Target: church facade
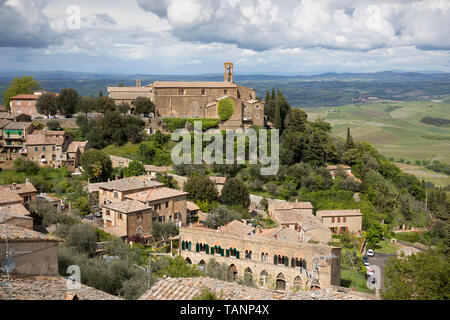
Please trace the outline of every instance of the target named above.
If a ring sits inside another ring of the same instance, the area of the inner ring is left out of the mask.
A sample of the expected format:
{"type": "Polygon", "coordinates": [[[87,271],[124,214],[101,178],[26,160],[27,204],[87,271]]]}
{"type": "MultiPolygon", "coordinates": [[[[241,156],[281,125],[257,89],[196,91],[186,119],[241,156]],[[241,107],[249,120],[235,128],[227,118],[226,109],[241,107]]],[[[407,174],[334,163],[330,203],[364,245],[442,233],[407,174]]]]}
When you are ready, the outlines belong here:
{"type": "Polygon", "coordinates": [[[156,120],[166,118],[204,118],[219,119],[218,106],[220,100],[228,98],[234,102],[234,113],[228,120],[224,121],[220,124],[220,129],[236,129],[240,128],[245,129],[253,125],[261,126],[265,126],[264,109],[264,102],[257,99],[255,91],[253,89],[237,84],[233,82],[234,67],[232,62],[226,62],[224,65],[224,82],[213,82],[155,81],[151,84],[143,87],[141,87],[139,79],[136,83],[136,87],[108,87],[108,93],[109,97],[115,100],[116,104],[127,102],[133,107],[134,100],[139,96],[144,96],[149,98],[156,104],[156,120]]]}

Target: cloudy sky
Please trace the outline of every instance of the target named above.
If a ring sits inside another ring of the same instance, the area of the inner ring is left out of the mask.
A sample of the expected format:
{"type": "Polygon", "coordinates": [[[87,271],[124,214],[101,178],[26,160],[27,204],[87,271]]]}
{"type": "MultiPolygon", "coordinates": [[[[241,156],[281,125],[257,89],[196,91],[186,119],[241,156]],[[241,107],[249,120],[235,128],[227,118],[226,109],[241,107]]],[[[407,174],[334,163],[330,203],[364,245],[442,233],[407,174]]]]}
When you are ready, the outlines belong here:
{"type": "Polygon", "coordinates": [[[427,71],[433,70],[450,72],[450,0],[201,0],[0,0],[0,70],[19,70],[48,71],[57,70],[122,73],[175,74],[220,73],[226,60],[235,62],[236,73],[311,73],[334,72],[370,72],[386,70],[427,71]]]}

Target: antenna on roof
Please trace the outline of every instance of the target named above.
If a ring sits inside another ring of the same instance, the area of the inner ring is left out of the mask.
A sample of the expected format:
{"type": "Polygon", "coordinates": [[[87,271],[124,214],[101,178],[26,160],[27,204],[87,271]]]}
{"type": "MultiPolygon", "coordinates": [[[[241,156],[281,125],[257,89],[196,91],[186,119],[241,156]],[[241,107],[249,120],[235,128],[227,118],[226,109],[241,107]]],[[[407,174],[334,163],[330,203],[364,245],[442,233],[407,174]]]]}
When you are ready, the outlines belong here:
{"type": "MultiPolygon", "coordinates": [[[[5,216],[5,254],[6,258],[2,262],[0,270],[5,273],[6,273],[7,277],[7,283],[0,283],[0,287],[8,287],[8,299],[11,300],[12,286],[10,276],[10,274],[14,271],[16,267],[16,262],[11,258],[16,254],[24,254],[33,252],[31,251],[27,251],[15,252],[14,249],[9,249],[8,242],[8,214],[10,206],[8,204],[5,216]]],[[[2,208],[0,206],[0,214],[2,208]]]]}

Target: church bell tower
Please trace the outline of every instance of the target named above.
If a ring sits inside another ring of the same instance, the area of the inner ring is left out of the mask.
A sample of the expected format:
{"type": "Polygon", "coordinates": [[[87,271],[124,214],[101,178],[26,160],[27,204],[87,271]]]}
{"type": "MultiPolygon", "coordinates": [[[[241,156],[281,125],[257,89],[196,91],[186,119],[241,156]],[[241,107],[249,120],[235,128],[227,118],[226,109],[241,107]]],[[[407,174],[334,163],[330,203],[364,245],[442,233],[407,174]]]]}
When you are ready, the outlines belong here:
{"type": "Polygon", "coordinates": [[[233,83],[233,63],[229,62],[225,62],[224,65],[224,81],[226,82],[233,83]]]}

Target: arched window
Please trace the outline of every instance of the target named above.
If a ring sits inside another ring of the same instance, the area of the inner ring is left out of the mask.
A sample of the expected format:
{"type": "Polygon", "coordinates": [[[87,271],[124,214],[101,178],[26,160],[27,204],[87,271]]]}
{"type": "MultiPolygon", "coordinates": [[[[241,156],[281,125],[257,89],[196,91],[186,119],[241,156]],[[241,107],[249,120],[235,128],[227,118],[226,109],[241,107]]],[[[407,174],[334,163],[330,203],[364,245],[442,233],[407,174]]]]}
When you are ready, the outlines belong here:
{"type": "Polygon", "coordinates": [[[204,260],[201,260],[199,263],[199,268],[201,271],[205,271],[206,269],[206,264],[204,260]]]}
{"type": "Polygon", "coordinates": [[[260,273],[259,282],[260,286],[265,287],[267,287],[269,282],[269,276],[266,270],[264,270],[260,273]]]}
{"type": "Polygon", "coordinates": [[[261,253],[261,261],[264,262],[265,260],[265,254],[263,253],[261,253]]]}

